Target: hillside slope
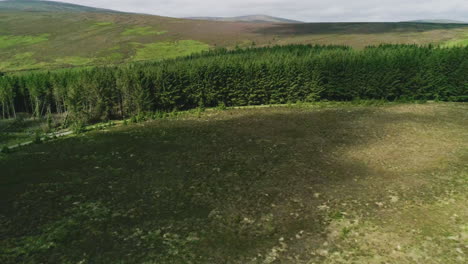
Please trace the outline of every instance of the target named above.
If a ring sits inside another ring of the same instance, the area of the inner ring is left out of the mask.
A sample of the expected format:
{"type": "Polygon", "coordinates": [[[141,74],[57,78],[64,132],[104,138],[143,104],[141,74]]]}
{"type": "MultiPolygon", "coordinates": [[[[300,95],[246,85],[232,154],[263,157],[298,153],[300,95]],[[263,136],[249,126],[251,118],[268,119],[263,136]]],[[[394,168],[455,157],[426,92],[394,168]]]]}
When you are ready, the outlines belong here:
{"type": "Polygon", "coordinates": [[[22,70],[91,65],[105,65],[133,61],[166,59],[220,47],[227,48],[291,44],[329,44],[348,45],[358,48],[385,43],[414,43],[418,44],[437,43],[462,40],[468,35],[468,25],[407,23],[318,23],[296,24],[229,22],[180,19],[149,15],[123,13],[52,2],[26,1],[14,1],[0,2],[0,71],[5,72],[22,70]],[[15,3],[15,10],[10,6],[15,3]]]}
{"type": "Polygon", "coordinates": [[[4,1],[0,1],[0,9],[3,10],[20,11],[41,12],[99,12],[97,13],[105,12],[120,13],[117,11],[90,7],[72,4],[66,3],[49,1],[35,0],[8,0],[4,1]]]}
{"type": "Polygon", "coordinates": [[[428,23],[449,24],[468,24],[468,22],[456,20],[444,19],[424,19],[426,20],[421,20],[407,21],[409,22],[424,23],[428,23]]]}
{"type": "Polygon", "coordinates": [[[203,20],[217,21],[238,22],[243,22],[264,23],[302,23],[304,22],[277,17],[276,17],[265,15],[245,15],[247,16],[227,17],[189,17],[186,19],[203,20]]]}

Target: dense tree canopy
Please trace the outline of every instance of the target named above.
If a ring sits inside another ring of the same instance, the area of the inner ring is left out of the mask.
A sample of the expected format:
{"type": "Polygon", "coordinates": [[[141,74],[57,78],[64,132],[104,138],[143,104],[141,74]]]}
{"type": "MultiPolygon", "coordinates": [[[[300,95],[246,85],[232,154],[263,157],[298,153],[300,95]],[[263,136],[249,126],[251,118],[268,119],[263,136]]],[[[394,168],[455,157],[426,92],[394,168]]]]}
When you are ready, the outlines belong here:
{"type": "Polygon", "coordinates": [[[329,100],[379,99],[386,100],[427,100],[468,101],[468,47],[441,48],[429,46],[403,45],[386,45],[357,50],[341,46],[293,45],[230,51],[217,50],[184,58],[160,62],[148,62],[107,67],[62,70],[50,72],[33,72],[0,77],[0,116],[4,118],[14,117],[17,112],[27,112],[39,117],[52,113],[67,113],[72,117],[88,122],[129,116],[148,111],[164,111],[221,105],[233,106],[269,104],[304,101],[329,100]]]}

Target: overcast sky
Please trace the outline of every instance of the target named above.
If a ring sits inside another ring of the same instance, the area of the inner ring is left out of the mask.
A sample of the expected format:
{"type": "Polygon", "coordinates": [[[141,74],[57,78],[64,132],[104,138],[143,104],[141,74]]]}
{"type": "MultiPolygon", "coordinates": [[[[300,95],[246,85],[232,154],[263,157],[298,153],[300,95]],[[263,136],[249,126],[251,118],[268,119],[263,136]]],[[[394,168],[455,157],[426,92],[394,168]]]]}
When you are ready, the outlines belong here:
{"type": "Polygon", "coordinates": [[[235,16],[253,14],[264,14],[310,22],[345,21],[399,21],[421,19],[448,19],[468,21],[468,0],[298,0],[294,1],[288,0],[61,0],[59,1],[122,11],[144,13],[174,17],[205,16],[235,16]]]}

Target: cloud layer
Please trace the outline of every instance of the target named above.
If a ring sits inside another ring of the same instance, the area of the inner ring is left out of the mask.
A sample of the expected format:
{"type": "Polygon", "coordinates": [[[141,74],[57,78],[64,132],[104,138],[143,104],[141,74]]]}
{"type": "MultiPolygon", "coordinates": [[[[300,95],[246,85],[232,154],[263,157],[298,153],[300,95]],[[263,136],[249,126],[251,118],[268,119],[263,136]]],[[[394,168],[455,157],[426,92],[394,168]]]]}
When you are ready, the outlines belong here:
{"type": "Polygon", "coordinates": [[[234,16],[254,14],[264,14],[311,22],[352,21],[400,21],[422,19],[448,19],[468,21],[468,0],[462,0],[343,0],[299,0],[293,1],[281,0],[163,0],[60,0],[59,1],[122,11],[144,13],[174,17],[207,16],[234,16]]]}

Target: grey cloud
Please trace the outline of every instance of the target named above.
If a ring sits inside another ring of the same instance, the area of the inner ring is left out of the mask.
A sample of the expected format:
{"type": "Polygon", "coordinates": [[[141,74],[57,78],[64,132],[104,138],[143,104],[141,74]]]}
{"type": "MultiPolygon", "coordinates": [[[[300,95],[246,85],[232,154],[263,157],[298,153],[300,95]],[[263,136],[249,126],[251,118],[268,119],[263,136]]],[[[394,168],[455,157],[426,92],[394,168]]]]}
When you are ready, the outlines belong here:
{"type": "Polygon", "coordinates": [[[468,21],[468,0],[325,0],[301,0],[297,1],[279,0],[163,0],[156,1],[146,0],[61,0],[65,2],[131,12],[145,13],[166,16],[176,17],[199,16],[233,16],[253,14],[264,14],[311,22],[344,21],[397,21],[419,19],[450,19],[468,21]]]}

